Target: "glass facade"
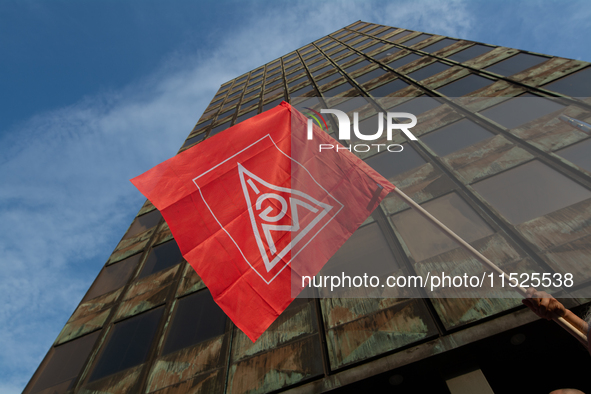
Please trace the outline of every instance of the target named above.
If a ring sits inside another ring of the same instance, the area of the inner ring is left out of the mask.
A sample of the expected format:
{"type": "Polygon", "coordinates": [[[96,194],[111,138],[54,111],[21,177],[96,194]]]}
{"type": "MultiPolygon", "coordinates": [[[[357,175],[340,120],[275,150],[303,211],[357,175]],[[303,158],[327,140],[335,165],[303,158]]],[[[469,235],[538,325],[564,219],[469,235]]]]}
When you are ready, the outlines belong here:
{"type": "MultiPolygon", "coordinates": [[[[362,120],[360,130],[375,130],[377,111],[410,112],[417,115],[416,142],[398,134],[394,142],[404,147],[400,153],[362,152],[357,155],[503,268],[515,272],[573,272],[583,279],[561,296],[569,298],[568,306],[580,314],[589,298],[581,297],[591,280],[588,265],[591,248],[591,172],[588,134],[555,119],[560,113],[591,124],[590,63],[548,56],[470,41],[359,21],[222,85],[178,152],[212,138],[231,138],[231,127],[285,101],[298,105],[350,110],[348,98],[365,98],[372,108],[362,120]],[[519,97],[531,98],[530,104],[515,112],[510,100],[519,97]],[[497,99],[494,104],[477,101],[483,97],[497,99]]],[[[453,289],[430,293],[419,289],[422,299],[386,289],[370,298],[323,296],[327,289],[306,289],[318,296],[295,300],[254,344],[218,309],[202,280],[181,256],[169,228],[153,205],[147,201],[113,252],[90,290],[72,315],[23,393],[191,393],[352,392],[369,389],[408,392],[454,393],[454,379],[475,370],[486,379],[494,392],[548,392],[556,388],[525,378],[531,361],[510,368],[520,360],[553,357],[568,358],[549,381],[571,387],[585,377],[591,365],[585,352],[560,356],[556,349],[545,353],[533,345],[547,334],[568,350],[572,339],[558,329],[541,324],[516,298],[496,298],[488,292],[476,298],[458,298],[453,289]],[[518,334],[529,338],[524,342],[513,338],[518,334]]],[[[324,268],[330,273],[346,266],[361,273],[365,260],[378,261],[379,275],[398,273],[423,275],[434,267],[479,271],[473,260],[457,245],[428,225],[403,202],[391,194],[324,268]]],[[[329,132],[337,129],[334,119],[327,117],[329,132]]]]}

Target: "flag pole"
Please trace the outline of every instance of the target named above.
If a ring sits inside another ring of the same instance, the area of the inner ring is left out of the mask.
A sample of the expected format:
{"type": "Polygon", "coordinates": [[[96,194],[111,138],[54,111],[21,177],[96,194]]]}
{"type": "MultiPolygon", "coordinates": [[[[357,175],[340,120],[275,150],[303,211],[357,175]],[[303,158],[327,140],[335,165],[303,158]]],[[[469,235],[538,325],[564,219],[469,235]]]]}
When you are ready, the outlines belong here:
{"type": "MultiPolygon", "coordinates": [[[[397,187],[394,190],[404,201],[430,222],[442,230],[450,237],[456,241],[475,258],[488,267],[499,274],[504,276],[509,283],[516,283],[516,289],[525,297],[527,290],[517,284],[515,280],[510,278],[507,274],[492,262],[432,215],[409,197],[397,187]]],[[[588,344],[586,334],[580,331],[562,317],[557,317],[552,319],[582,343],[586,348],[588,344]]]]}

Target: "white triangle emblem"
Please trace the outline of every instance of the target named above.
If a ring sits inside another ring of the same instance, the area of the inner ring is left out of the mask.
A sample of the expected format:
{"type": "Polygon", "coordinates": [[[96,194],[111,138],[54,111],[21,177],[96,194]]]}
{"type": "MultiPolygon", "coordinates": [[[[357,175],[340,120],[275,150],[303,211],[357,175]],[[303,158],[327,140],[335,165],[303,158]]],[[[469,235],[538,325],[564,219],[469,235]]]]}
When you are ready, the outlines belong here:
{"type": "Polygon", "coordinates": [[[333,206],[318,201],[305,193],[294,189],[277,186],[265,181],[242,166],[238,163],[239,176],[256,242],[267,272],[271,271],[284,256],[289,252],[326,216],[333,206]],[[289,237],[289,243],[284,237],[289,237]]]}

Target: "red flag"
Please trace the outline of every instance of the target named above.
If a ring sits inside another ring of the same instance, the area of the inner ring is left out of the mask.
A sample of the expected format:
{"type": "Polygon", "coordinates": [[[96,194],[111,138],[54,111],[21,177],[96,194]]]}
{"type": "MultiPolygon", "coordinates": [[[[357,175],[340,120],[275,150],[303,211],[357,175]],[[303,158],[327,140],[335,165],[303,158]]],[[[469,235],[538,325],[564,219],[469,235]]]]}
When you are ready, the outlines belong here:
{"type": "Polygon", "coordinates": [[[283,101],[279,106],[240,123],[155,167],[130,181],[159,209],[168,224],[183,255],[200,276],[218,304],[232,320],[251,340],[255,341],[284,310],[301,290],[301,276],[314,276],[371,213],[394,186],[346,149],[318,151],[319,144],[338,144],[329,135],[314,127],[313,140],[307,140],[307,118],[283,101]]]}

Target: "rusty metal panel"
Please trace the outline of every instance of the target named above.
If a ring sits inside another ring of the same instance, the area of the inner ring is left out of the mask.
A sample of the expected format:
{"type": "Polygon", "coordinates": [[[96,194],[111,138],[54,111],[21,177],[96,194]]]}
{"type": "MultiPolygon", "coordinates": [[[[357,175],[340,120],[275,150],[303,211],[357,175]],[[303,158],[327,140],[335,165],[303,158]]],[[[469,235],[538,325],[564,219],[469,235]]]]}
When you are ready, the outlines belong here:
{"type": "Polygon", "coordinates": [[[377,355],[397,349],[415,342],[420,341],[437,334],[436,328],[426,308],[420,299],[412,299],[397,303],[392,307],[388,308],[353,321],[327,330],[326,334],[328,351],[331,367],[335,369],[373,357],[377,355]]]}
{"type": "Polygon", "coordinates": [[[537,66],[514,75],[510,78],[535,87],[540,86],[577,71],[589,65],[590,63],[578,60],[573,60],[555,57],[537,66]]]}
{"type": "Polygon", "coordinates": [[[417,118],[417,125],[412,129],[413,135],[417,136],[417,137],[455,122],[463,118],[463,115],[455,111],[450,107],[446,105],[442,105],[438,107],[421,114],[417,118]]]}
{"type": "Polygon", "coordinates": [[[300,340],[291,342],[283,346],[255,356],[244,359],[230,366],[228,382],[227,393],[238,394],[247,393],[251,394],[266,393],[284,388],[315,377],[321,376],[323,372],[322,360],[319,340],[317,335],[312,335],[300,340]]]}
{"type": "Polygon", "coordinates": [[[185,267],[182,279],[181,279],[176,295],[178,297],[191,293],[206,287],[200,277],[195,271],[189,264],[185,264],[185,267]]]}
{"type": "Polygon", "coordinates": [[[233,363],[254,355],[274,349],[288,342],[293,341],[317,332],[318,328],[314,303],[306,299],[296,299],[292,303],[271,325],[254,343],[240,330],[235,329],[232,347],[232,354],[231,359],[233,363]]]}
{"type": "Polygon", "coordinates": [[[144,250],[149,241],[151,236],[155,230],[156,226],[146,231],[133,238],[121,240],[108,260],[107,265],[109,265],[122,260],[144,250]]]}
{"type": "Polygon", "coordinates": [[[331,329],[358,319],[382,310],[387,309],[401,303],[407,303],[407,299],[397,298],[324,298],[320,300],[323,315],[324,323],[327,329],[331,329]]]}
{"type": "Polygon", "coordinates": [[[55,345],[65,342],[96,330],[103,327],[111,311],[111,308],[109,308],[86,316],[66,324],[60,333],[54,344],[55,345]]]}
{"type": "Polygon", "coordinates": [[[410,47],[411,48],[419,50],[437,42],[442,40],[446,38],[447,37],[436,35],[434,35],[430,37],[417,43],[410,47]]]}
{"type": "Polygon", "coordinates": [[[465,49],[473,45],[473,43],[468,41],[460,40],[459,41],[453,44],[432,53],[432,55],[443,57],[447,57],[452,55],[465,49]]]}
{"type": "Polygon", "coordinates": [[[398,72],[402,74],[408,74],[414,72],[414,71],[436,62],[438,60],[429,56],[425,56],[415,60],[397,69],[398,72]]]}
{"type": "Polygon", "coordinates": [[[144,364],[131,368],[85,385],[78,390],[77,393],[82,394],[124,394],[138,392],[137,382],[144,364]]]}
{"type": "Polygon", "coordinates": [[[423,82],[423,84],[426,88],[434,90],[464,77],[470,74],[470,70],[460,66],[454,66],[442,72],[437,74],[423,82]]]}
{"type": "Polygon", "coordinates": [[[159,227],[158,233],[153,244],[153,246],[155,246],[161,244],[170,240],[174,238],[169,227],[167,223],[165,221],[160,228],[159,227]]]}
{"type": "Polygon", "coordinates": [[[111,292],[98,297],[92,299],[87,302],[80,304],[68,321],[70,322],[97,312],[113,306],[118,299],[123,289],[124,288],[119,289],[111,292]]]}
{"type": "Polygon", "coordinates": [[[154,205],[148,200],[146,200],[142,207],[136,216],[137,217],[154,210],[156,209],[154,205]]]}
{"type": "Polygon", "coordinates": [[[491,51],[468,61],[462,64],[466,66],[482,69],[516,54],[517,54],[520,50],[503,47],[497,47],[491,51]]]}
{"type": "Polygon", "coordinates": [[[158,394],[220,394],[224,393],[225,373],[225,369],[219,369],[212,372],[199,375],[189,380],[162,389],[154,392],[158,394]]]}
{"type": "Polygon", "coordinates": [[[189,347],[159,358],[155,361],[148,377],[147,392],[151,392],[194,378],[198,375],[202,375],[212,370],[219,369],[225,366],[228,342],[226,334],[190,347],[189,347]]]}

